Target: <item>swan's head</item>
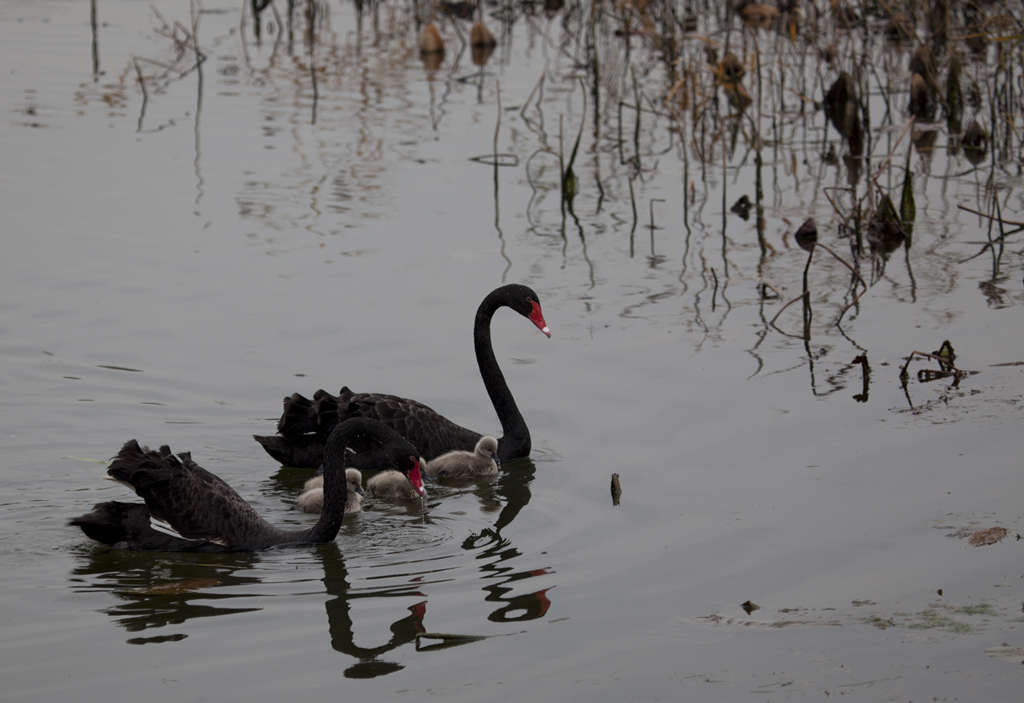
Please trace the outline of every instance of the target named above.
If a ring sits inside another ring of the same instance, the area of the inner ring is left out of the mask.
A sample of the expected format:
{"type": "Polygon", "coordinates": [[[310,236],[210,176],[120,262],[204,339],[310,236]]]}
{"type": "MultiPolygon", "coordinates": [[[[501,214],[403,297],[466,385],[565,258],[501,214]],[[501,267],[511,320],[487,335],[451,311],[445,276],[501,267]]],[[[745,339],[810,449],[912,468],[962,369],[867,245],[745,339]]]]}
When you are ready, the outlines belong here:
{"type": "Polygon", "coordinates": [[[425,489],[422,478],[420,460],[415,454],[411,454],[402,458],[397,464],[399,470],[404,474],[415,491],[421,498],[425,497],[425,489]]]}
{"type": "Polygon", "coordinates": [[[531,321],[538,329],[548,337],[552,335],[543,316],[538,295],[529,287],[519,284],[509,284],[496,290],[503,302],[531,321]]]}
{"type": "Polygon", "coordinates": [[[494,437],[488,436],[483,436],[477,443],[475,447],[475,453],[480,456],[493,459],[497,452],[498,446],[498,441],[494,437]]]}
{"type": "Polygon", "coordinates": [[[390,464],[404,475],[418,495],[422,498],[426,495],[421,470],[421,460],[418,452],[410,442],[396,433],[387,447],[387,452],[390,459],[390,464]]]}

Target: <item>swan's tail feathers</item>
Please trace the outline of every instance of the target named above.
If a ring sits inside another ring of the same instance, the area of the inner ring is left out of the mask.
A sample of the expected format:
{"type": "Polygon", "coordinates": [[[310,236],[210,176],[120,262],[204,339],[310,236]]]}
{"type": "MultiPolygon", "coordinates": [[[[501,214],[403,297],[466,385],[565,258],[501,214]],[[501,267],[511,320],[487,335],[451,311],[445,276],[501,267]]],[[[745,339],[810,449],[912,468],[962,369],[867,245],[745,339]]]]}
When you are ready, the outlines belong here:
{"type": "Polygon", "coordinates": [[[254,439],[258,442],[271,457],[284,466],[304,468],[315,468],[320,466],[323,460],[323,443],[317,434],[306,434],[293,437],[284,437],[279,435],[269,436],[253,435],[254,439]]]}
{"type": "Polygon", "coordinates": [[[317,431],[316,413],[313,401],[300,394],[296,393],[283,399],[283,411],[277,426],[278,432],[285,436],[294,436],[317,431]]]}
{"type": "Polygon", "coordinates": [[[72,519],[67,523],[82,529],[86,536],[101,543],[111,545],[129,541],[149,524],[149,512],[144,504],[127,503],[115,501],[97,503],[91,512],[72,519]]]}
{"type": "Polygon", "coordinates": [[[223,539],[191,539],[183,537],[165,521],[153,516],[145,504],[110,501],[96,504],[91,512],[69,520],[69,525],[80,527],[86,536],[103,544],[138,550],[191,551],[224,551],[228,545],[223,539]]]}
{"type": "Polygon", "coordinates": [[[181,462],[171,452],[170,448],[163,444],[156,453],[141,446],[133,439],[126,443],[112,461],[107,472],[109,477],[132,487],[139,496],[145,497],[163,489],[170,481],[175,473],[181,469],[181,462]]]}
{"type": "Polygon", "coordinates": [[[326,437],[339,421],[339,398],[320,388],[314,393],[312,401],[298,393],[283,399],[283,412],[278,423],[278,433],[286,437],[295,437],[310,433],[318,433],[326,437]]]}
{"type": "Polygon", "coordinates": [[[314,419],[316,424],[316,431],[323,437],[327,437],[340,420],[339,398],[320,388],[314,395],[313,406],[314,419]]]}

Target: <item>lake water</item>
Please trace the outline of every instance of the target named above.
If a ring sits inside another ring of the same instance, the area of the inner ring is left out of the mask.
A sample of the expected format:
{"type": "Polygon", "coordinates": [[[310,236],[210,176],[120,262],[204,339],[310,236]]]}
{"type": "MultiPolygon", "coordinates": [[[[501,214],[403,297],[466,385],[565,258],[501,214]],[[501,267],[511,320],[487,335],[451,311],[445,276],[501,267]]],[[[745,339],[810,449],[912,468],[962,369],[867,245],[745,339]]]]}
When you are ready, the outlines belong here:
{"type": "MultiPolygon", "coordinates": [[[[819,44],[838,43],[840,64],[870,46],[871,161],[855,181],[863,194],[868,173],[898,203],[905,162],[913,174],[916,209],[912,246],[894,251],[882,272],[860,258],[866,293],[831,255],[818,249],[808,275],[812,316],[805,336],[799,302],[772,318],[801,291],[806,257],[793,235],[807,216],[817,218],[820,241],[850,261],[843,191],[850,179],[843,140],[816,107],[839,70],[800,62],[807,40],[743,26],[705,8],[690,35],[679,16],[651,15],[612,4],[487,6],[488,23],[500,43],[483,68],[474,64],[450,17],[440,22],[449,49],[436,70],[423,65],[408,3],[319,5],[311,48],[304,6],[296,11],[291,39],[267,8],[259,41],[242,2],[205,2],[198,17],[198,42],[207,59],[196,72],[188,2],[100,0],[93,31],[88,2],[9,0],[1,6],[4,254],[0,268],[0,565],[0,698],[7,701],[278,701],[287,696],[469,701],[774,700],[1018,700],[1024,676],[1024,474],[1019,433],[1024,414],[1024,266],[1019,235],[973,259],[997,229],[959,205],[990,213],[993,188],[1006,221],[1022,220],[1019,94],[996,153],[973,165],[940,122],[933,150],[912,146],[906,116],[909,45],[887,45],[875,16],[866,39],[821,20],[819,44]],[[492,485],[434,489],[425,514],[372,503],[329,545],[226,556],[125,553],[95,546],[65,522],[103,500],[130,500],[128,489],[104,479],[104,462],[129,438],[190,452],[276,523],[312,524],[292,506],[308,471],[279,468],[250,437],[272,432],[283,395],[342,386],[412,396],[477,431],[500,432],[472,357],[471,320],[481,297],[502,282],[523,282],[539,292],[552,339],[507,310],[493,320],[495,351],[534,437],[532,459],[508,463],[492,485]],[[744,64],[753,107],[736,119],[705,60],[706,46],[722,55],[726,41],[744,64]],[[913,360],[905,388],[899,371],[910,351],[933,352],[949,339],[967,376],[922,382],[917,370],[939,368],[935,359],[913,360]],[[559,150],[567,160],[582,124],[573,210],[560,206],[559,150]],[[742,194],[754,201],[761,171],[764,251],[756,223],[729,210],[742,194]],[[975,548],[967,537],[991,526],[1009,530],[1002,542],[975,548]],[[648,37],[669,26],[681,48],[668,58],[648,37]],[[671,88],[686,75],[696,99],[683,106],[671,88]],[[621,502],[611,504],[610,475],[621,476],[621,502]],[[753,55],[763,56],[757,93],[753,55]]],[[[998,51],[991,43],[985,60],[965,62],[965,81],[985,85],[998,51]]],[[[965,117],[989,118],[989,92],[965,117]]],[[[829,3],[801,3],[806,18],[829,3]]]]}

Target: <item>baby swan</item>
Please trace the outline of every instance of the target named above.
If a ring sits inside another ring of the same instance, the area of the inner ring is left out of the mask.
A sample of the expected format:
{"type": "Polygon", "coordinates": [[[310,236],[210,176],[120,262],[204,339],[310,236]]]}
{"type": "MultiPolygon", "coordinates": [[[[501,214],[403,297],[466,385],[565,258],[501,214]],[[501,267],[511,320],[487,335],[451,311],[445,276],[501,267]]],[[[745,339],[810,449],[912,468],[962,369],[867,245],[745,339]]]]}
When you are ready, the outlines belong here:
{"type": "Polygon", "coordinates": [[[424,470],[427,476],[434,479],[469,479],[490,477],[498,474],[498,468],[494,457],[497,451],[498,444],[496,438],[489,436],[484,436],[478,440],[474,451],[454,450],[437,457],[427,463],[424,470]]]}
{"type": "MultiPolygon", "coordinates": [[[[324,479],[322,474],[307,480],[304,486],[304,491],[297,500],[296,507],[304,512],[319,513],[323,510],[324,491],[323,487],[324,479]]],[[[360,512],[363,496],[362,479],[361,472],[357,469],[349,467],[345,472],[348,491],[345,507],[345,515],[360,512]]],[[[402,478],[408,482],[403,474],[402,478]]],[[[410,490],[414,490],[410,484],[410,490]]]]}
{"type": "MultiPolygon", "coordinates": [[[[422,494],[412,490],[404,476],[399,470],[389,469],[378,472],[366,481],[366,491],[370,496],[387,501],[397,502],[418,501],[427,497],[425,485],[422,494]]],[[[425,460],[421,459],[421,464],[425,466],[425,460]]]]}

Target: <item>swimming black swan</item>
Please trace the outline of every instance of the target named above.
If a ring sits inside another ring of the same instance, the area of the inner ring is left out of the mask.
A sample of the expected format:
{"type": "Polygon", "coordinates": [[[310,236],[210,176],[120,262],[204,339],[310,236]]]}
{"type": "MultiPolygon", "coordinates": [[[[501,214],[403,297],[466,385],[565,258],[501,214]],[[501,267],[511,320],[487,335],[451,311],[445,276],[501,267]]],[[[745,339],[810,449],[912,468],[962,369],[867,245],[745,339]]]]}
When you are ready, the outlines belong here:
{"type": "Polygon", "coordinates": [[[324,450],[326,508],[315,525],[309,529],[283,530],[269,524],[223,480],[193,462],[188,452],[174,456],[166,445],[155,451],[140,447],[134,439],[126,443],[110,465],[107,475],[131,486],[146,504],[135,504],[113,501],[96,504],[92,512],[71,520],[69,524],[79,526],[87,536],[103,543],[127,548],[173,551],[254,551],[274,546],[330,542],[336,537],[342,522],[347,494],[344,472],[346,447],[349,442],[365,438],[377,439],[390,454],[389,465],[398,467],[414,486],[422,486],[417,450],[382,424],[366,418],[353,418],[337,425],[327,437],[324,450]]]}
{"type": "Polygon", "coordinates": [[[478,441],[473,452],[461,450],[453,450],[427,462],[423,469],[424,474],[428,477],[441,480],[448,479],[460,479],[483,478],[497,475],[498,467],[494,457],[498,448],[498,441],[493,437],[485,436],[478,441]]]}
{"type": "MultiPolygon", "coordinates": [[[[315,513],[321,513],[324,500],[323,475],[318,475],[305,482],[304,488],[297,500],[296,507],[304,512],[315,513]]],[[[362,473],[357,469],[349,467],[345,471],[347,487],[347,494],[345,506],[345,515],[361,512],[362,501],[364,492],[362,485],[362,473]]],[[[410,492],[416,494],[417,492],[405,476],[400,471],[394,471],[406,485],[410,492]]]]}
{"type": "MultiPolygon", "coordinates": [[[[393,395],[373,393],[356,393],[344,386],[337,397],[318,389],[311,401],[298,393],[284,399],[284,411],[278,423],[278,435],[254,437],[274,459],[288,466],[315,467],[319,465],[322,451],[322,439],[336,423],[350,417],[370,417],[386,423],[419,448],[423,456],[431,459],[451,450],[472,450],[482,435],[453,423],[422,403],[393,395]]],[[[478,308],[474,323],[474,345],[479,369],[489,396],[502,425],[503,435],[498,442],[497,458],[504,460],[528,456],[531,448],[530,433],[495,358],[491,344],[490,325],[494,313],[501,307],[509,307],[527,318],[550,338],[550,331],[544,319],[537,294],[526,285],[510,284],[495,289],[485,297],[478,308]]],[[[360,469],[382,465],[375,456],[359,447],[354,447],[359,453],[352,464],[360,469]]]]}

